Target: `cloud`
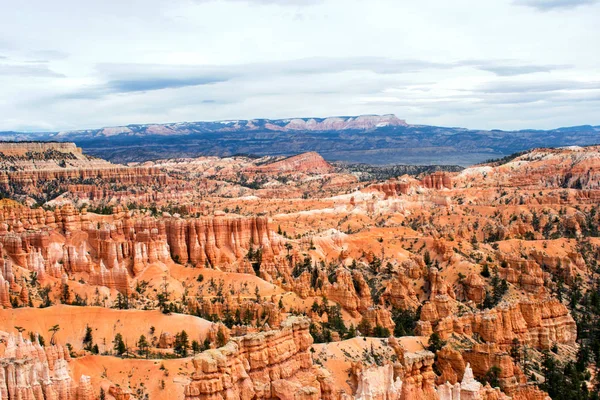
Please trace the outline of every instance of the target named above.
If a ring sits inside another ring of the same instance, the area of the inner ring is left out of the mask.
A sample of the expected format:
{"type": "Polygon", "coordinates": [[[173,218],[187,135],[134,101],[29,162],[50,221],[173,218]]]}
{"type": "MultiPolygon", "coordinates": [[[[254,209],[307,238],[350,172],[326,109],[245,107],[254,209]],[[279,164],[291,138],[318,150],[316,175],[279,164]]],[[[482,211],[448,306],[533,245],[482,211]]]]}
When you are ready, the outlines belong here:
{"type": "Polygon", "coordinates": [[[598,0],[515,0],[514,4],[518,5],[531,7],[541,11],[547,11],[559,9],[570,9],[585,5],[589,5],[598,3],[598,0]]]}
{"type": "Polygon", "coordinates": [[[224,65],[177,65],[155,64],[115,63],[98,64],[97,69],[103,82],[97,85],[83,87],[76,91],[60,95],[59,98],[71,99],[96,98],[115,93],[141,92],[207,85],[235,80],[251,81],[284,76],[292,76],[299,77],[311,75],[337,74],[353,71],[365,71],[384,75],[417,72],[429,69],[446,69],[453,68],[457,65],[415,60],[399,60],[376,57],[350,57],[348,58],[312,58],[264,63],[259,63],[224,65]]]}
{"type": "Polygon", "coordinates": [[[32,51],[26,54],[28,57],[36,59],[49,60],[63,60],[69,57],[69,54],[65,52],[57,50],[38,50],[36,51],[32,51]]]}
{"type": "MultiPolygon", "coordinates": [[[[309,6],[322,3],[325,1],[323,0],[225,0],[223,1],[236,2],[241,2],[257,4],[266,5],[293,6],[309,6]]],[[[193,0],[198,3],[214,2],[216,0],[193,0]]]]}
{"type": "Polygon", "coordinates": [[[600,82],[585,82],[569,80],[556,81],[552,81],[537,81],[533,82],[523,81],[499,81],[488,83],[481,85],[474,90],[475,92],[488,93],[538,93],[562,91],[595,90],[600,90],[600,82]]]}
{"type": "Polygon", "coordinates": [[[515,60],[503,59],[491,60],[467,60],[459,61],[455,64],[462,66],[472,67],[482,71],[490,72],[498,76],[503,77],[526,75],[538,73],[546,73],[558,70],[573,68],[573,65],[543,64],[523,64],[515,60]]]}
{"type": "Polygon", "coordinates": [[[543,72],[551,72],[552,70],[568,68],[564,66],[542,65],[483,65],[478,67],[478,69],[494,73],[498,76],[514,76],[538,73],[543,72]]]}
{"type": "Polygon", "coordinates": [[[179,88],[189,86],[195,86],[206,85],[226,81],[228,78],[210,77],[202,77],[183,78],[177,78],[173,77],[149,79],[118,80],[108,82],[107,86],[110,92],[122,93],[143,91],[147,91],[174,88],[179,88]]]}
{"type": "Polygon", "coordinates": [[[394,112],[412,122],[473,127],[541,127],[598,122],[600,54],[596,50],[600,27],[597,23],[600,7],[589,1],[488,0],[484,2],[431,0],[417,2],[390,0],[177,0],[173,1],[143,0],[90,2],[84,6],[78,0],[32,0],[27,8],[17,1],[2,9],[4,18],[0,30],[0,68],[0,129],[37,125],[57,129],[149,122],[310,115],[320,116],[394,112]]]}
{"type": "Polygon", "coordinates": [[[10,76],[33,77],[65,77],[65,75],[56,72],[50,69],[46,65],[34,64],[21,65],[19,64],[0,64],[0,76],[10,76]]]}
{"type": "Polygon", "coordinates": [[[381,57],[344,57],[338,58],[316,57],[294,60],[258,63],[223,65],[177,65],[155,64],[115,63],[98,64],[97,69],[103,82],[94,86],[83,87],[74,93],[69,93],[59,96],[66,99],[85,98],[95,98],[114,93],[142,92],[187,87],[208,85],[236,80],[250,81],[289,76],[300,78],[304,76],[340,74],[356,71],[369,72],[378,75],[393,75],[415,73],[431,70],[449,70],[465,66],[494,73],[499,76],[513,76],[551,71],[565,66],[545,65],[510,65],[503,61],[462,61],[447,63],[442,63],[423,60],[404,60],[381,57]]]}

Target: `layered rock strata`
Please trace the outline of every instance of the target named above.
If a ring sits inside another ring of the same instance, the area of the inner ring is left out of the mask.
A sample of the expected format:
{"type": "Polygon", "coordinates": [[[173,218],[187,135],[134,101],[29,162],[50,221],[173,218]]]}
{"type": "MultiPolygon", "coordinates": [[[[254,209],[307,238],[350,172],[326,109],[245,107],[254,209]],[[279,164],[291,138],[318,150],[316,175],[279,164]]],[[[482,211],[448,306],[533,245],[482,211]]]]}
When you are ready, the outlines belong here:
{"type": "Polygon", "coordinates": [[[549,349],[555,342],[574,346],[577,334],[575,321],[566,307],[556,299],[548,299],[539,301],[523,301],[516,303],[502,305],[490,310],[458,316],[452,315],[438,319],[438,310],[429,303],[424,306],[418,328],[422,334],[430,334],[434,330],[445,340],[453,334],[477,335],[486,342],[496,343],[502,346],[509,346],[515,338],[522,343],[537,349],[549,349]]]}
{"type": "Polygon", "coordinates": [[[37,400],[91,400],[95,398],[92,392],[89,376],[81,376],[78,386],[70,376],[68,363],[70,359],[68,351],[60,345],[42,347],[37,341],[33,343],[23,339],[19,333],[17,336],[11,335],[6,336],[6,346],[4,350],[4,354],[0,355],[0,399],[37,400]]]}
{"type": "Polygon", "coordinates": [[[254,399],[338,399],[340,394],[333,391],[325,374],[313,365],[309,347],[313,343],[309,331],[309,320],[290,316],[282,325],[281,330],[257,333],[231,339],[225,346],[218,349],[206,351],[193,359],[195,371],[192,377],[192,381],[185,389],[185,399],[190,400],[215,399],[220,398],[249,400],[254,399]]]}

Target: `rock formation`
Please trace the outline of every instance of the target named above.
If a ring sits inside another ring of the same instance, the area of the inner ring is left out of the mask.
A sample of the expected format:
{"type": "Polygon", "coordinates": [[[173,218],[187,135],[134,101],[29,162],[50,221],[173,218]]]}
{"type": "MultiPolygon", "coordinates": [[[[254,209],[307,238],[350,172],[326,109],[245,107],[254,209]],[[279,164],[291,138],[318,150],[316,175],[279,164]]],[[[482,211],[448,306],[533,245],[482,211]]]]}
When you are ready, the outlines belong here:
{"type": "Polygon", "coordinates": [[[470,313],[460,317],[452,315],[439,319],[436,325],[437,311],[432,303],[427,303],[422,309],[420,329],[423,333],[431,331],[432,324],[436,324],[434,330],[439,333],[442,338],[447,338],[453,333],[471,336],[476,332],[484,341],[506,346],[511,344],[513,339],[517,338],[520,342],[537,349],[548,349],[555,343],[574,345],[577,333],[575,322],[566,307],[555,298],[541,301],[525,301],[508,305],[502,305],[493,309],[475,313],[470,313]]]}
{"type": "Polygon", "coordinates": [[[299,318],[290,318],[282,324],[282,330],[251,334],[238,338],[232,338],[224,347],[202,353],[193,360],[196,371],[192,377],[192,381],[185,389],[185,398],[189,400],[211,399],[219,397],[231,399],[268,399],[272,398],[289,399],[329,399],[336,398],[336,393],[328,393],[324,390],[325,384],[319,380],[318,368],[314,366],[308,350],[313,341],[308,331],[309,321],[299,318]]]}
{"type": "Polygon", "coordinates": [[[68,351],[59,345],[42,347],[37,341],[33,343],[23,339],[20,333],[16,335],[8,335],[4,352],[0,357],[0,398],[5,399],[42,400],[91,400],[95,398],[91,390],[89,376],[82,375],[79,381],[79,388],[70,376],[68,363],[70,359],[68,351]]]}
{"type": "Polygon", "coordinates": [[[333,172],[333,167],[322,158],[318,153],[313,152],[310,152],[286,158],[282,160],[249,169],[248,172],[273,174],[276,173],[298,173],[298,172],[314,174],[324,174],[333,172]]]}
{"type": "MultiPolygon", "coordinates": [[[[167,219],[165,223],[167,239],[173,259],[177,262],[184,263],[190,262],[194,265],[203,266],[207,264],[212,267],[218,267],[224,269],[230,268],[235,271],[235,264],[246,256],[250,248],[262,249],[262,262],[265,266],[267,272],[273,272],[273,257],[281,252],[284,243],[270,230],[267,218],[263,217],[242,218],[238,217],[208,217],[188,220],[180,219],[167,219]]],[[[240,272],[253,272],[250,264],[246,265],[240,272]]]]}

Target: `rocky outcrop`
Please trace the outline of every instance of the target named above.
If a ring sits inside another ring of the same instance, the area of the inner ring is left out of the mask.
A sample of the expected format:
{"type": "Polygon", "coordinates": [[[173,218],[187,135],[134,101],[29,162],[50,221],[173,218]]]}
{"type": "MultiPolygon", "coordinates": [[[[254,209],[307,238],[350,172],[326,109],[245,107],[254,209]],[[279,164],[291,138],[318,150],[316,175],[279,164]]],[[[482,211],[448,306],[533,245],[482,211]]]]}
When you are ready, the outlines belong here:
{"type": "Polygon", "coordinates": [[[376,306],[366,309],[362,314],[364,319],[368,322],[369,326],[374,328],[379,326],[388,330],[392,335],[395,327],[394,321],[393,323],[391,312],[387,309],[381,306],[376,306]]]}
{"type": "MultiPolygon", "coordinates": [[[[439,384],[433,382],[436,377],[432,369],[434,354],[428,351],[406,352],[394,337],[387,341],[397,355],[397,361],[379,366],[365,366],[361,363],[353,363],[351,369],[351,376],[356,388],[354,398],[362,400],[431,400],[506,400],[511,399],[498,388],[483,385],[475,379],[476,375],[468,362],[462,359],[461,353],[447,346],[438,353],[439,367],[447,370],[449,358],[460,362],[455,367],[459,367],[460,373],[453,376],[448,381],[444,380],[447,375],[444,370],[438,378],[439,384]]],[[[537,392],[526,385],[522,385],[511,393],[523,395],[519,399],[544,399],[544,397],[527,397],[528,394],[536,394],[544,392],[537,392]]]]}
{"type": "Polygon", "coordinates": [[[392,180],[393,179],[380,183],[376,183],[368,186],[367,190],[372,191],[378,191],[384,193],[385,198],[409,194],[413,188],[419,186],[419,181],[411,177],[402,176],[404,177],[392,180]]]}
{"type": "Polygon", "coordinates": [[[426,188],[439,190],[445,188],[452,188],[452,183],[450,175],[442,171],[437,171],[433,173],[424,177],[421,181],[421,185],[426,188]]]}
{"type": "MultiPolygon", "coordinates": [[[[266,217],[248,217],[217,216],[188,219],[173,217],[151,218],[115,207],[112,214],[101,223],[92,223],[86,210],[79,212],[69,204],[55,211],[27,216],[26,212],[4,214],[4,223],[0,223],[0,243],[9,257],[16,265],[37,273],[40,279],[49,276],[60,278],[64,275],[85,274],[89,283],[108,287],[124,293],[128,292],[131,279],[154,263],[168,264],[173,260],[177,263],[211,267],[233,272],[256,273],[253,267],[259,268],[263,277],[268,279],[275,271],[275,257],[281,253],[283,240],[271,230],[266,217]],[[251,249],[257,256],[251,260],[246,257],[251,249]],[[23,229],[23,220],[27,221],[30,230],[23,229]],[[46,228],[37,228],[40,224],[46,228]]],[[[0,302],[7,297],[4,290],[0,288],[0,302]]],[[[3,212],[0,208],[0,221],[3,212]]]]}
{"type": "Polygon", "coordinates": [[[0,145],[0,151],[3,157],[14,160],[17,159],[32,160],[46,159],[56,157],[80,159],[84,158],[81,148],[77,147],[75,143],[63,142],[2,142],[0,145]]]}
{"type": "Polygon", "coordinates": [[[444,400],[498,400],[508,400],[511,399],[501,392],[499,388],[492,388],[488,386],[485,387],[474,378],[472,369],[470,367],[468,363],[467,365],[461,382],[453,385],[448,382],[438,387],[439,400],[444,400]]]}
{"type": "MultiPolygon", "coordinates": [[[[11,302],[10,296],[11,286],[15,286],[15,280],[14,275],[12,269],[12,262],[7,259],[0,259],[0,307],[8,308],[12,307],[11,302]]],[[[0,258],[3,254],[2,247],[0,244],[0,258]]]]}
{"type": "Polygon", "coordinates": [[[457,308],[458,304],[453,288],[445,282],[444,278],[440,274],[437,268],[431,268],[428,276],[430,287],[430,300],[423,305],[421,313],[421,320],[430,321],[436,321],[450,316],[454,314],[457,308]]]}
{"type": "Polygon", "coordinates": [[[283,245],[281,240],[269,227],[268,219],[264,217],[245,217],[216,216],[192,219],[180,219],[174,218],[165,220],[167,240],[173,259],[177,262],[184,264],[188,262],[200,266],[210,265],[210,267],[239,272],[253,273],[252,267],[249,262],[243,263],[245,257],[250,249],[261,250],[261,270],[270,273],[274,271],[274,256],[281,252],[283,245]]]}
{"type": "Polygon", "coordinates": [[[461,352],[448,345],[437,353],[438,361],[438,367],[441,373],[437,380],[439,384],[447,382],[453,385],[463,379],[467,366],[471,364],[474,375],[478,377],[484,377],[489,370],[494,366],[500,367],[500,373],[498,377],[501,389],[506,393],[511,395],[517,392],[521,387],[525,386],[526,378],[518,366],[515,365],[511,357],[507,352],[500,349],[496,344],[490,343],[481,344],[477,343],[470,349],[463,349],[461,352]]]}
{"type": "Polygon", "coordinates": [[[422,275],[423,267],[411,261],[405,263],[395,275],[394,277],[385,284],[385,289],[381,297],[386,302],[397,308],[415,310],[421,305],[413,284],[415,280],[420,278],[422,275]]]}
{"type": "Polygon", "coordinates": [[[4,354],[0,355],[0,398],[5,399],[40,400],[91,400],[95,398],[92,392],[89,376],[81,376],[78,387],[69,374],[69,365],[70,357],[68,351],[61,346],[57,345],[42,347],[38,342],[32,343],[19,335],[7,335],[4,354]]]}
{"type": "Polygon", "coordinates": [[[292,317],[283,323],[281,330],[251,334],[238,338],[232,338],[225,346],[218,349],[205,351],[193,359],[195,371],[190,384],[185,387],[184,393],[187,400],[196,400],[222,398],[233,399],[270,399],[274,398],[287,399],[335,399],[338,395],[327,391],[326,379],[318,373],[318,368],[313,365],[309,347],[312,343],[312,338],[309,333],[309,320],[292,317]]]}
{"type": "Polygon", "coordinates": [[[247,172],[272,174],[283,173],[299,173],[320,174],[324,174],[333,172],[334,168],[328,163],[317,152],[309,152],[286,158],[282,160],[252,168],[247,169],[247,172]]]}
{"type": "Polygon", "coordinates": [[[460,186],[475,185],[482,186],[494,186],[528,188],[572,188],[580,190],[593,190],[597,191],[600,187],[599,161],[600,157],[600,150],[599,146],[579,147],[574,147],[551,149],[546,148],[536,149],[519,156],[505,163],[497,165],[479,166],[467,168],[453,180],[460,186]]]}
{"type": "Polygon", "coordinates": [[[81,148],[76,147],[74,143],[32,143],[28,142],[10,143],[2,142],[0,146],[0,188],[6,193],[20,195],[39,196],[46,199],[48,192],[63,191],[73,184],[90,184],[100,182],[107,184],[120,184],[124,185],[133,184],[166,184],[168,177],[157,168],[147,167],[128,167],[113,164],[104,160],[83,155],[81,148]]]}
{"type": "Polygon", "coordinates": [[[361,273],[357,271],[351,272],[344,268],[340,267],[335,272],[335,280],[332,285],[325,275],[321,280],[324,282],[322,291],[328,299],[333,300],[355,316],[359,316],[361,311],[363,312],[372,306],[372,299],[370,289],[361,273]]]}
{"type": "Polygon", "coordinates": [[[445,340],[453,334],[464,334],[470,336],[477,334],[482,340],[504,346],[509,346],[515,337],[522,343],[537,349],[548,349],[555,343],[574,345],[577,333],[575,322],[566,307],[556,299],[549,299],[537,301],[524,301],[517,303],[501,305],[493,309],[475,313],[470,313],[460,317],[454,315],[443,318],[436,322],[434,313],[429,311],[431,303],[424,304],[419,329],[424,334],[433,329],[445,340]]]}
{"type": "Polygon", "coordinates": [[[476,303],[479,304],[484,300],[486,293],[486,282],[479,274],[471,273],[463,280],[462,285],[464,289],[466,299],[467,299],[476,303]]]}
{"type": "Polygon", "coordinates": [[[263,327],[266,323],[270,328],[277,328],[281,325],[284,312],[280,309],[274,296],[270,301],[262,301],[258,304],[255,300],[244,299],[240,297],[234,297],[227,293],[222,302],[206,300],[203,299],[199,300],[193,299],[188,303],[188,307],[192,310],[195,315],[199,315],[209,319],[215,316],[221,319],[228,318],[239,318],[236,323],[263,327]]]}
{"type": "Polygon", "coordinates": [[[399,399],[402,391],[402,382],[399,377],[394,380],[394,369],[392,364],[388,364],[383,366],[359,370],[357,378],[358,384],[354,399],[357,400],[395,400],[399,399]]]}
{"type": "Polygon", "coordinates": [[[129,268],[134,277],[149,265],[158,262],[166,262],[170,260],[170,255],[165,225],[163,220],[151,218],[134,219],[127,213],[122,220],[117,220],[113,225],[105,225],[98,228],[91,226],[86,230],[90,246],[106,268],[111,269],[120,266],[129,268]]]}

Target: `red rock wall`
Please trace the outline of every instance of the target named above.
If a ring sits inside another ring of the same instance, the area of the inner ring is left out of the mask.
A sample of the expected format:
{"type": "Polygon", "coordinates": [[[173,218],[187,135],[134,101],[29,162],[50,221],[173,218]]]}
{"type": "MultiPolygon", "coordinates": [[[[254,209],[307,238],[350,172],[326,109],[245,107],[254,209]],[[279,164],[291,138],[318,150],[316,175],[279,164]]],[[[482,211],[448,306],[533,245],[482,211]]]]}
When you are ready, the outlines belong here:
{"type": "MultiPolygon", "coordinates": [[[[470,335],[477,334],[486,342],[496,343],[501,346],[510,346],[515,337],[522,343],[537,349],[549,349],[553,343],[559,343],[575,345],[576,335],[576,326],[574,320],[566,307],[555,298],[541,301],[526,301],[498,307],[491,310],[460,316],[448,316],[438,321],[428,320],[430,313],[421,313],[420,333],[426,334],[434,325],[434,331],[439,333],[442,338],[446,339],[454,333],[470,335]]],[[[424,305],[423,310],[427,310],[424,305]]]]}
{"type": "Polygon", "coordinates": [[[309,331],[309,320],[293,317],[282,323],[282,330],[250,334],[243,337],[231,339],[227,345],[219,349],[206,351],[195,357],[193,361],[195,369],[191,382],[184,390],[186,400],[198,400],[224,398],[232,400],[243,399],[332,399],[336,397],[329,391],[329,385],[320,374],[319,369],[313,366],[311,354],[308,350],[313,341],[309,331]]]}
{"type": "Polygon", "coordinates": [[[43,347],[38,343],[32,343],[18,334],[17,336],[9,335],[6,342],[6,347],[0,358],[0,399],[38,400],[91,400],[95,398],[92,392],[89,377],[81,376],[79,388],[70,376],[69,367],[70,356],[66,349],[59,345],[51,345],[43,347]]]}
{"type": "Polygon", "coordinates": [[[271,231],[266,217],[251,217],[247,218],[239,217],[220,216],[218,217],[204,217],[193,219],[180,219],[174,218],[165,220],[166,234],[172,257],[182,263],[190,262],[195,265],[203,266],[208,262],[209,266],[224,268],[244,259],[251,245],[256,249],[262,249],[262,256],[263,264],[273,263],[274,256],[280,253],[283,244],[275,234],[271,231]]]}

